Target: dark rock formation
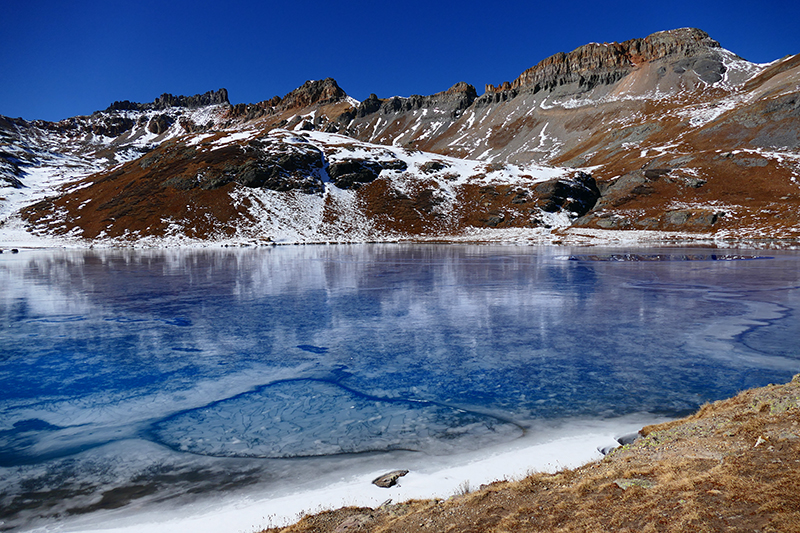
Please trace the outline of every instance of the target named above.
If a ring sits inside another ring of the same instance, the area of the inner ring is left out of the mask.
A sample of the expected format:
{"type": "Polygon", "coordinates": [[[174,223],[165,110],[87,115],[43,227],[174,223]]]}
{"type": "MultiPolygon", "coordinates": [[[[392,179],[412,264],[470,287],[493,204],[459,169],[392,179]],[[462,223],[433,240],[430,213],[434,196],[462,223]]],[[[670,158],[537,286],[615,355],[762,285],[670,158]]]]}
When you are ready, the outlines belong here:
{"type": "Polygon", "coordinates": [[[681,229],[708,230],[722,218],[726,215],[724,212],[702,209],[697,210],[685,209],[680,210],[674,210],[665,212],[660,218],[660,228],[667,229],[681,229]]]}
{"type": "Polygon", "coordinates": [[[434,108],[442,111],[451,119],[456,118],[476,100],[477,94],[474,87],[464,82],[460,82],[445,91],[428,96],[414,95],[407,97],[394,97],[383,100],[372,94],[355,108],[342,113],[336,120],[339,124],[348,125],[353,119],[364,118],[376,113],[384,115],[402,115],[420,109],[429,109],[434,108]]]}
{"type": "Polygon", "coordinates": [[[434,161],[429,161],[421,165],[420,168],[421,171],[426,174],[431,174],[439,171],[449,167],[447,163],[441,161],[433,160],[434,161]]]}
{"type": "Polygon", "coordinates": [[[460,82],[445,91],[428,96],[413,95],[407,98],[395,97],[383,102],[380,108],[381,113],[386,114],[410,112],[418,109],[435,107],[449,111],[454,116],[470,106],[478,96],[474,87],[464,82],[460,82]]]}
{"type": "Polygon", "coordinates": [[[197,108],[211,105],[230,104],[227,90],[223,88],[216,91],[209,91],[205,93],[188,97],[184,96],[176,96],[166,93],[157,98],[154,103],[156,109],[164,109],[170,107],[174,107],[197,108]]]}
{"type": "Polygon", "coordinates": [[[383,101],[378,98],[373,92],[368,98],[360,103],[357,108],[349,110],[341,114],[336,120],[345,125],[355,118],[362,118],[372,114],[380,110],[383,101]]]}
{"type": "Polygon", "coordinates": [[[595,181],[592,176],[580,171],[573,179],[556,179],[543,182],[534,187],[534,191],[538,197],[537,206],[546,212],[555,212],[566,210],[580,217],[589,212],[595,205],[600,196],[600,192],[595,181]]]}
{"type": "Polygon", "coordinates": [[[344,189],[356,189],[367,183],[371,182],[378,178],[382,170],[397,170],[401,171],[406,170],[407,166],[405,162],[398,159],[386,161],[373,161],[362,159],[348,159],[329,164],[327,171],[329,176],[334,184],[338,187],[344,189]]]}
{"type": "Polygon", "coordinates": [[[129,130],[135,126],[135,122],[131,119],[124,117],[113,115],[109,116],[105,116],[100,120],[91,124],[90,128],[93,134],[98,135],[112,137],[116,137],[129,130]]]}
{"type": "Polygon", "coordinates": [[[373,181],[377,179],[382,169],[381,165],[376,162],[359,159],[357,160],[348,160],[332,163],[328,166],[328,174],[335,186],[344,189],[357,189],[362,185],[373,181]]]}
{"type": "MultiPolygon", "coordinates": [[[[321,175],[324,162],[322,151],[308,144],[279,142],[271,139],[253,139],[246,146],[231,145],[212,150],[197,150],[193,147],[180,145],[161,147],[130,164],[139,166],[146,177],[161,182],[163,186],[184,191],[193,189],[214,190],[233,182],[252,188],[263,188],[283,192],[295,190],[310,194],[321,192],[324,188],[321,175]]],[[[121,174],[136,174],[124,167],[115,172],[121,174]]]]}
{"type": "Polygon", "coordinates": [[[283,144],[277,151],[274,146],[268,147],[255,141],[251,141],[250,146],[257,147],[255,154],[248,153],[250,159],[237,168],[234,180],[248,187],[260,187],[278,191],[286,191],[297,189],[309,194],[323,191],[323,185],[319,175],[324,163],[322,152],[315,147],[304,145],[283,144]]]}
{"type": "Polygon", "coordinates": [[[23,183],[18,179],[23,173],[20,167],[20,160],[12,154],[4,150],[0,150],[0,180],[5,182],[9,186],[16,188],[20,188],[24,187],[23,183]]]}
{"type": "Polygon", "coordinates": [[[596,208],[599,210],[608,207],[614,207],[620,205],[633,197],[652,194],[655,190],[652,186],[653,182],[657,181],[666,174],[669,170],[656,169],[651,170],[637,170],[624,175],[611,183],[605,183],[600,185],[601,197],[597,202],[596,208]]]}
{"type": "Polygon", "coordinates": [[[172,122],[170,118],[163,114],[153,116],[150,120],[147,127],[148,131],[155,134],[162,134],[171,126],[172,122]]]}

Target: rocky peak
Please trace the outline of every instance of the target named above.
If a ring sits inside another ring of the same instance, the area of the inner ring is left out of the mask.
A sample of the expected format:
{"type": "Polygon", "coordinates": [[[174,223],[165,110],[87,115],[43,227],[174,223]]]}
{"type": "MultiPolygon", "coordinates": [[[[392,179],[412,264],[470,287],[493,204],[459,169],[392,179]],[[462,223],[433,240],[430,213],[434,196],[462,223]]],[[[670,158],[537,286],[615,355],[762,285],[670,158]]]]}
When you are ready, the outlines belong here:
{"type": "Polygon", "coordinates": [[[645,38],[633,39],[619,43],[592,43],[579,47],[568,53],[561,52],[547,58],[524,72],[513,82],[505,82],[497,86],[486,84],[486,92],[490,93],[531,87],[535,92],[539,90],[550,90],[558,86],[576,82],[590,88],[600,83],[611,84],[626,76],[637,65],[673,56],[677,58],[694,56],[720,47],[718,42],[710,38],[706,32],[692,27],[655,33],[645,38]]]}
{"type": "Polygon", "coordinates": [[[323,80],[315,80],[307,81],[300,87],[284,96],[279,105],[282,110],[307,107],[311,105],[332,103],[343,99],[347,97],[346,93],[341,89],[333,78],[327,78],[323,80]]]}

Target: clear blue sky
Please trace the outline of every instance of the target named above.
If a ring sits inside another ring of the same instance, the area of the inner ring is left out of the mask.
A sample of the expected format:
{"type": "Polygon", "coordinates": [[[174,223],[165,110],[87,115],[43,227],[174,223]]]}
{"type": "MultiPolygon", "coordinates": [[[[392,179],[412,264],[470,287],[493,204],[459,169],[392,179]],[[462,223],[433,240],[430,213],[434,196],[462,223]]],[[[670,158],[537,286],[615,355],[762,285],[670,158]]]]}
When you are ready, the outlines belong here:
{"type": "Polygon", "coordinates": [[[372,92],[381,97],[433,94],[461,80],[473,84],[481,94],[485,84],[511,80],[547,56],[591,42],[621,41],[668,29],[691,26],[705,30],[728,49],[753,62],[766,62],[800,52],[800,2],[762,0],[758,2],[728,1],[615,2],[572,0],[568,2],[406,0],[402,2],[350,1],[172,1],[6,0],[0,12],[0,114],[15,118],[57,120],[103,109],[116,100],[148,102],[165,92],[190,95],[226,87],[232,103],[250,103],[285,94],[310,79],[333,77],[348,94],[362,101],[372,92]]]}

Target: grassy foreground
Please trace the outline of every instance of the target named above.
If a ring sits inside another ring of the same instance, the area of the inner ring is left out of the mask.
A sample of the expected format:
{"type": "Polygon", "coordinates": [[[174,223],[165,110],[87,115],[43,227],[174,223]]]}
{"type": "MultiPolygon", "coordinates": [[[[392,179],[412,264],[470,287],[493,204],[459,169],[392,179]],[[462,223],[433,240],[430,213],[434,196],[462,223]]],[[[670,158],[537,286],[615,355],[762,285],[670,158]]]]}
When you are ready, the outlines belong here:
{"type": "Polygon", "coordinates": [[[800,373],[789,383],[745,391],[733,398],[706,405],[689,418],[643,428],[643,438],[612,452],[600,461],[554,474],[535,474],[519,481],[495,482],[476,491],[443,500],[424,500],[385,505],[378,508],[345,508],[307,516],[292,526],[267,530],[263,533],[336,532],[364,531],[375,532],[513,532],[518,531],[569,532],[612,531],[650,532],[763,531],[800,532],[800,373]]]}

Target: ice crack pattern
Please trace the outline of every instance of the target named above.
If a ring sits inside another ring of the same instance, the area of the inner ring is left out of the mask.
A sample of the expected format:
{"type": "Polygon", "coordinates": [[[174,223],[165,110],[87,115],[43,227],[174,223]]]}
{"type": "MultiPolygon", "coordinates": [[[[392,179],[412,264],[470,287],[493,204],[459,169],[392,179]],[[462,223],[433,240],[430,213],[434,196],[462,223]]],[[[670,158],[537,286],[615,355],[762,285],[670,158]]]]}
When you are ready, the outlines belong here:
{"type": "Polygon", "coordinates": [[[153,425],[152,440],[179,451],[202,455],[222,457],[281,458],[347,454],[395,450],[410,450],[441,454],[465,446],[478,448],[493,442],[510,440],[522,436],[523,430],[517,425],[486,414],[473,412],[428,401],[379,398],[363,394],[333,382],[316,379],[297,379],[277,382],[259,387],[254,390],[195,409],[180,412],[153,425]]]}

